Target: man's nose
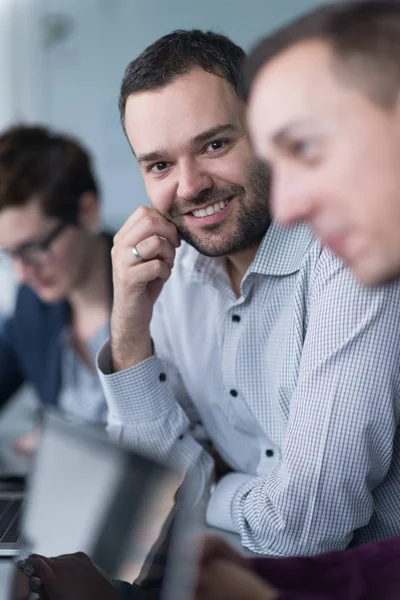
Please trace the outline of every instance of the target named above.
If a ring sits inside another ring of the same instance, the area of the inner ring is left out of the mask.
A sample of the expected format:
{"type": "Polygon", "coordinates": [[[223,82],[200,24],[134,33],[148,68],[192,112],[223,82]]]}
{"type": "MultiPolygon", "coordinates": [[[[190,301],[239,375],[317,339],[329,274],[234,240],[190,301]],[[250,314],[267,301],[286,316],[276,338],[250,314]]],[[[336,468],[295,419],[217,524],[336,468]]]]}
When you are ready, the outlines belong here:
{"type": "Polygon", "coordinates": [[[204,168],[193,160],[181,164],[179,168],[179,176],[177,193],[178,197],[188,200],[198,197],[204,190],[209,189],[214,185],[211,177],[204,169],[204,168]]]}
{"type": "Polygon", "coordinates": [[[271,192],[271,211],[274,219],[283,226],[289,226],[301,221],[308,221],[312,214],[314,209],[313,197],[310,191],[306,190],[303,183],[299,182],[297,184],[294,178],[280,178],[278,175],[273,177],[273,182],[271,192]]]}

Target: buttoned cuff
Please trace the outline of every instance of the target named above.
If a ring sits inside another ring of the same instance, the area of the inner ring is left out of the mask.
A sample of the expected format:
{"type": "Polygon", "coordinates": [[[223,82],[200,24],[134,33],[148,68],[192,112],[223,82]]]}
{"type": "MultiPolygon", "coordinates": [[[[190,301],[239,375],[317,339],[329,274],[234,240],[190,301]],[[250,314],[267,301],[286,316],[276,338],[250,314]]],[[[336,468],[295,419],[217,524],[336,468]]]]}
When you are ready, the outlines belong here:
{"type": "Polygon", "coordinates": [[[210,526],[222,529],[236,533],[239,533],[232,519],[232,503],[235,495],[239,488],[246,483],[254,478],[254,476],[240,473],[231,473],[222,478],[215,487],[208,504],[206,514],[206,521],[210,526]]]}
{"type": "Polygon", "coordinates": [[[125,370],[113,374],[112,369],[110,342],[107,342],[98,353],[97,360],[98,373],[105,393],[110,414],[109,418],[110,422],[130,422],[134,416],[135,422],[148,421],[159,417],[166,411],[170,409],[170,395],[166,389],[166,383],[168,379],[165,366],[162,360],[153,356],[125,370]]]}

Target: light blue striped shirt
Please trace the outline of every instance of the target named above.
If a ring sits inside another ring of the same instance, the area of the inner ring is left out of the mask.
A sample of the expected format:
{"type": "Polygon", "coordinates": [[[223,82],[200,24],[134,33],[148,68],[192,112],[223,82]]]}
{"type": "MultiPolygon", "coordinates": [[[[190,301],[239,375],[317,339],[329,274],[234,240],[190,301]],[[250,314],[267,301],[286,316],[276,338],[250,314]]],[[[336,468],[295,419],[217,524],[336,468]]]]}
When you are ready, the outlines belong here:
{"type": "Polygon", "coordinates": [[[240,299],[234,295],[222,259],[206,258],[185,244],[179,249],[173,273],[156,304],[151,329],[156,351],[155,356],[121,373],[111,374],[108,344],[99,355],[99,368],[110,411],[110,429],[113,436],[152,456],[198,473],[199,491],[207,484],[213,462],[196,437],[203,427],[223,457],[236,471],[224,477],[217,485],[208,505],[207,520],[211,525],[239,533],[243,544],[255,552],[273,555],[311,555],[400,533],[400,437],[398,428],[400,413],[399,363],[400,355],[400,283],[372,290],[358,286],[348,269],[301,226],[286,231],[274,224],[268,230],[254,260],[242,282],[240,299]]]}
{"type": "Polygon", "coordinates": [[[106,424],[108,411],[102,386],[99,380],[96,368],[96,357],[99,350],[109,337],[110,328],[108,321],[94,333],[87,342],[87,349],[90,365],[86,364],[72,343],[70,327],[66,327],[61,334],[61,383],[58,400],[58,406],[66,414],[85,422],[106,424]]]}

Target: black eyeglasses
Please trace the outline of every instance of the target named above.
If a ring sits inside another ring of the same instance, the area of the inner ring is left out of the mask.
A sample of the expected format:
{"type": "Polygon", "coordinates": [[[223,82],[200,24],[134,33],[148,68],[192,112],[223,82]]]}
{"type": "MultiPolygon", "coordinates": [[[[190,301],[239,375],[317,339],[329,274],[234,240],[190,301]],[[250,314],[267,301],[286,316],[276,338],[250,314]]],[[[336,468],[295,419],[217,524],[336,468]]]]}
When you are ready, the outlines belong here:
{"type": "Polygon", "coordinates": [[[0,255],[2,258],[15,259],[21,260],[24,264],[32,266],[41,266],[46,259],[51,245],[56,239],[71,223],[69,222],[63,221],[43,240],[40,242],[27,243],[23,244],[18,248],[12,251],[3,249],[0,250],[0,255]]]}

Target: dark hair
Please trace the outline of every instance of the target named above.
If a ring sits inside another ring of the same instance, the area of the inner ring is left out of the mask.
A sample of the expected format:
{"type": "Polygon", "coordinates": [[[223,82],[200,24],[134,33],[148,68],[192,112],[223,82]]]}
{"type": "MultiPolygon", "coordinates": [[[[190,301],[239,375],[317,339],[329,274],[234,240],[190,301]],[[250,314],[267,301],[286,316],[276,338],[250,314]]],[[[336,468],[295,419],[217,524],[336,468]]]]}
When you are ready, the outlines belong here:
{"type": "Polygon", "coordinates": [[[176,78],[187,73],[195,67],[199,67],[210,73],[223,77],[229,82],[238,97],[243,98],[242,69],[245,56],[244,51],[227,37],[210,31],[206,32],[195,30],[177,30],[160,38],[148,47],[134,60],[126,68],[121,87],[119,99],[119,107],[122,123],[124,123],[125,108],[128,97],[137,92],[161,89],[171,83],[176,78]]]}
{"type": "Polygon", "coordinates": [[[249,55],[244,68],[245,93],[247,97],[253,83],[263,66],[287,49],[298,43],[313,40],[325,41],[331,48],[333,53],[332,67],[340,77],[357,86],[370,96],[373,101],[382,106],[391,107],[396,100],[400,85],[400,3],[393,1],[380,0],[370,1],[335,3],[318,8],[298,18],[258,43],[249,55]]]}
{"type": "Polygon", "coordinates": [[[47,128],[39,126],[25,126],[21,125],[12,127],[0,135],[0,210],[9,207],[21,207],[33,199],[37,199],[44,213],[49,216],[58,217],[67,221],[75,222],[78,214],[78,207],[80,198],[84,192],[92,192],[98,196],[98,187],[93,174],[90,154],[77,142],[68,136],[52,132],[47,128]]]}

